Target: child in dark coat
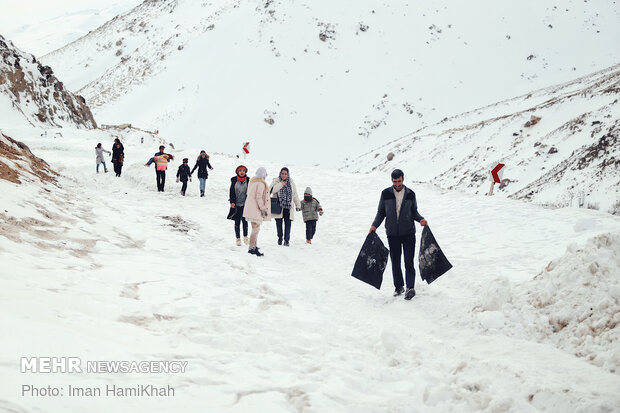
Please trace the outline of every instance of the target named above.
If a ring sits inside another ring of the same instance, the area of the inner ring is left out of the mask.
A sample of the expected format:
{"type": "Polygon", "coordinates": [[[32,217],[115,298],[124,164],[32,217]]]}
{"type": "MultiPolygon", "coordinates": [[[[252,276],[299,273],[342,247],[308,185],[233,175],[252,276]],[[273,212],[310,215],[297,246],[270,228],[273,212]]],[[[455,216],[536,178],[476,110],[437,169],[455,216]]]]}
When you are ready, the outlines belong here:
{"type": "Polygon", "coordinates": [[[323,210],[318,200],[312,196],[312,191],[310,187],[307,187],[304,192],[304,198],[301,202],[301,208],[304,221],[306,225],[306,241],[309,245],[316,231],[316,226],[318,218],[323,215],[323,210]]]}
{"type": "Polygon", "coordinates": [[[183,160],[183,164],[179,166],[177,173],[177,182],[181,181],[183,184],[181,191],[181,193],[184,197],[186,192],[188,179],[191,181],[190,169],[188,165],[188,158],[184,158],[183,160]]]}

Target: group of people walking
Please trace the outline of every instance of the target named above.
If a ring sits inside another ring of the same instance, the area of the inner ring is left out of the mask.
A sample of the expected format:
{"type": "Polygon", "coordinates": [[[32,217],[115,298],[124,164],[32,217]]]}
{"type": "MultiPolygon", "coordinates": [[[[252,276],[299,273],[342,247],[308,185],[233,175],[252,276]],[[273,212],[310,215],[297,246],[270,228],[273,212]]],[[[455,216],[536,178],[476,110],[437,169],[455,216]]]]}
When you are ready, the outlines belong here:
{"type": "Polygon", "coordinates": [[[111,160],[113,164],[116,177],[121,177],[122,168],[124,161],[124,147],[118,138],[116,138],[111,151],[105,150],[100,142],[95,148],[96,154],[96,172],[99,173],[99,166],[103,164],[104,172],[105,173],[109,172],[108,171],[105,161],[104,153],[111,155],[111,160]]]}
{"type": "MultiPolygon", "coordinates": [[[[228,218],[234,221],[236,245],[241,246],[243,233],[243,243],[248,245],[248,253],[258,256],[265,255],[258,249],[258,235],[263,222],[275,220],[277,233],[277,245],[290,246],[291,227],[295,217],[295,212],[301,212],[306,228],[306,243],[311,244],[316,231],[318,218],[323,215],[323,209],[319,201],[314,197],[311,187],[305,187],[303,200],[299,198],[297,188],[288,168],[284,166],[269,185],[266,180],[268,171],[263,167],[259,167],[252,178],[248,179],[247,166],[239,165],[230,181],[229,195],[230,209],[228,218]],[[248,238],[249,226],[251,226],[251,232],[248,238]]],[[[396,168],[391,175],[393,185],[382,191],[377,213],[369,232],[374,232],[385,219],[395,289],[394,296],[405,293],[405,299],[410,299],[415,296],[415,271],[413,262],[415,251],[415,222],[419,222],[422,227],[428,223],[418,212],[415,193],[404,185],[404,173],[396,168]],[[401,269],[401,257],[404,252],[405,281],[401,269]]],[[[213,169],[206,151],[202,150],[196,160],[194,167],[190,171],[188,158],[184,158],[176,174],[177,182],[183,182],[181,193],[185,197],[188,179],[191,183],[192,175],[198,168],[198,178],[200,182],[200,196],[204,197],[208,171],[213,169]]],[[[99,165],[103,164],[104,172],[108,172],[103,153],[111,155],[116,176],[120,178],[124,159],[124,147],[117,137],[111,151],[105,150],[99,142],[96,147],[96,171],[99,172],[99,165]]],[[[145,166],[155,163],[158,192],[164,192],[166,173],[169,162],[174,159],[173,155],[164,152],[165,146],[161,145],[158,152],[149,159],[145,166]]]]}
{"type": "Polygon", "coordinates": [[[289,168],[283,167],[280,171],[279,176],[273,179],[270,186],[266,181],[267,173],[264,167],[258,168],[254,176],[248,182],[247,175],[247,168],[243,165],[239,165],[236,169],[236,175],[231,178],[231,184],[229,192],[229,199],[231,210],[228,217],[235,221],[236,244],[241,246],[241,226],[243,225],[244,242],[249,245],[248,253],[260,256],[264,255],[257,246],[258,235],[261,223],[275,218],[278,245],[290,246],[291,225],[296,212],[302,211],[302,217],[306,225],[306,243],[310,244],[316,231],[316,223],[323,210],[318,200],[312,197],[311,187],[305,188],[304,199],[300,202],[295,183],[291,178],[289,168]],[[248,221],[251,225],[252,231],[248,240],[248,221]]]}
{"type": "MultiPolygon", "coordinates": [[[[204,198],[206,182],[208,178],[208,171],[213,169],[209,161],[209,157],[203,149],[199,155],[193,168],[190,171],[188,158],[184,158],[182,163],[177,170],[176,178],[176,182],[182,182],[181,194],[185,196],[187,188],[187,182],[191,181],[193,172],[198,168],[198,177],[200,184],[200,196],[204,198]]],[[[158,152],[153,155],[144,166],[149,166],[154,162],[156,166],[156,179],[158,192],[164,192],[166,176],[166,172],[169,162],[174,159],[173,155],[164,152],[165,146],[161,145],[158,152]]]]}

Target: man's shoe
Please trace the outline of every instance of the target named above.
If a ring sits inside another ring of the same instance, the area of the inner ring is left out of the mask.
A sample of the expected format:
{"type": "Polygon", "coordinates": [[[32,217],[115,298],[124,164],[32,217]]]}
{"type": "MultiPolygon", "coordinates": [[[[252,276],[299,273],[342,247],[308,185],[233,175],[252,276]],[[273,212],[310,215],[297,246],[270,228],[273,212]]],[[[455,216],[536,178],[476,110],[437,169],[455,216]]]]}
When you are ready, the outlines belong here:
{"type": "Polygon", "coordinates": [[[278,242],[277,240],[278,245],[282,245],[282,238],[278,238],[278,242]]]}
{"type": "Polygon", "coordinates": [[[409,288],[408,288],[405,295],[405,300],[410,300],[416,295],[415,291],[413,287],[409,288]]]}
{"type": "Polygon", "coordinates": [[[242,245],[241,243],[241,239],[239,238],[236,239],[236,244],[237,246],[241,246],[242,245]]]}
{"type": "Polygon", "coordinates": [[[284,241],[284,246],[288,246],[286,247],[290,246],[289,243],[289,241],[284,241]]]}
{"type": "Polygon", "coordinates": [[[393,296],[398,296],[402,294],[405,290],[403,286],[396,288],[394,293],[393,296]]]}

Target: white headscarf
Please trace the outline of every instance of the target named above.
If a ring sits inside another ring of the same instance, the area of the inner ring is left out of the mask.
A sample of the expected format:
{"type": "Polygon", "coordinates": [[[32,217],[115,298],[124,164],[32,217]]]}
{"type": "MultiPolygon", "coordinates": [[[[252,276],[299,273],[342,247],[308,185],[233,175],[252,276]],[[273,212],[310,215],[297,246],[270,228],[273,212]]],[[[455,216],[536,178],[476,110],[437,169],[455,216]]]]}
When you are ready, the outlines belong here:
{"type": "Polygon", "coordinates": [[[267,172],[265,168],[263,167],[259,167],[256,172],[255,175],[255,176],[259,178],[264,179],[267,177],[267,172]]]}

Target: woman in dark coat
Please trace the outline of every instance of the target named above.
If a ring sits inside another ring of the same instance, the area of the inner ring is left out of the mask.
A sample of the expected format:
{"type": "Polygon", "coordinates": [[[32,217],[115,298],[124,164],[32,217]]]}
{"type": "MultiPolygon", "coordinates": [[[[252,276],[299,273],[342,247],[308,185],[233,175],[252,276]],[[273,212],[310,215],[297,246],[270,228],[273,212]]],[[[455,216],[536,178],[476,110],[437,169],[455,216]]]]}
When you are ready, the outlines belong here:
{"type": "Polygon", "coordinates": [[[200,189],[201,197],[205,197],[205,192],[206,180],[208,177],[208,172],[207,168],[212,170],[213,169],[209,161],[209,157],[204,150],[202,150],[190,174],[194,172],[198,167],[198,176],[200,183],[200,189]]]}
{"type": "Polygon", "coordinates": [[[114,166],[114,170],[116,174],[116,178],[121,176],[122,167],[124,162],[124,147],[118,138],[116,138],[113,145],[112,154],[112,161],[114,166]]]}
{"type": "Polygon", "coordinates": [[[243,165],[239,165],[236,169],[236,175],[231,178],[231,184],[229,192],[229,197],[230,207],[235,209],[235,213],[234,217],[235,225],[236,245],[241,246],[240,228],[242,222],[243,224],[243,240],[246,245],[249,243],[248,234],[248,222],[243,216],[245,202],[247,197],[247,190],[249,182],[247,175],[247,168],[243,165]]]}

